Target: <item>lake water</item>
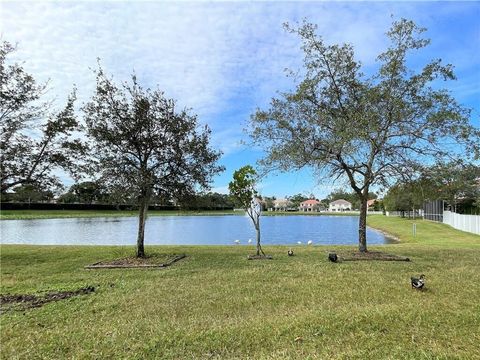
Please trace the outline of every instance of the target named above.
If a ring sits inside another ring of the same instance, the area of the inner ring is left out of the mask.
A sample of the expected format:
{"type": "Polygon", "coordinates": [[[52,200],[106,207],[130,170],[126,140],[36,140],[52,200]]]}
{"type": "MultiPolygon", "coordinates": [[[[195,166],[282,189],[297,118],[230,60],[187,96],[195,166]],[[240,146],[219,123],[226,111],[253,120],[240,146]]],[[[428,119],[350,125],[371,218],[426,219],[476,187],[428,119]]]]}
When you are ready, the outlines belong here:
{"type": "MultiPolygon", "coordinates": [[[[1,243],[6,244],[69,245],[134,245],[136,241],[138,218],[90,218],[23,220],[0,220],[1,243]]],[[[247,245],[250,238],[255,243],[255,231],[250,219],[245,216],[159,216],[148,218],[145,233],[145,245],[233,245],[235,240],[240,240],[240,244],[247,245]]],[[[293,245],[300,241],[304,244],[311,239],[314,244],[337,244],[352,245],[358,243],[358,216],[307,216],[295,215],[293,216],[266,216],[261,218],[262,244],[293,245]]],[[[392,242],[381,233],[367,228],[367,240],[369,244],[383,244],[392,242]]]]}

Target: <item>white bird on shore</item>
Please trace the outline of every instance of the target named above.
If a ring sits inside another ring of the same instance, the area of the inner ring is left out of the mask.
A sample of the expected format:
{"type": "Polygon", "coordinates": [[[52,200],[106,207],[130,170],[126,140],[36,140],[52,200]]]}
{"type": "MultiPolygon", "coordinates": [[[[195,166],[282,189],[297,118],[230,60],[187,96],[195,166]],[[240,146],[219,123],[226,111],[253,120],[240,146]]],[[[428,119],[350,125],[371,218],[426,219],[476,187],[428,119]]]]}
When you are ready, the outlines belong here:
{"type": "Polygon", "coordinates": [[[240,240],[236,239],[238,240],[234,240],[234,243],[239,244],[240,242],[240,240]]]}
{"type": "Polygon", "coordinates": [[[307,243],[308,245],[312,245],[313,243],[312,239],[311,241],[310,239],[307,243]]]}
{"type": "Polygon", "coordinates": [[[252,244],[252,239],[251,238],[249,239],[248,240],[249,245],[251,242],[252,244]]]}

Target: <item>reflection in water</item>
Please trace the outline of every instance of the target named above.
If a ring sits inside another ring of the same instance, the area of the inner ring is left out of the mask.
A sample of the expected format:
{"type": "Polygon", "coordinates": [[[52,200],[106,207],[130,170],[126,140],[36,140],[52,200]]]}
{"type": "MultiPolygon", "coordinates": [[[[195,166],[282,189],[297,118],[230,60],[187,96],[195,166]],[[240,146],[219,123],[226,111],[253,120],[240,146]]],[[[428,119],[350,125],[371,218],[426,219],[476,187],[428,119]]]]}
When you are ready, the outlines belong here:
{"type": "MultiPolygon", "coordinates": [[[[6,244],[97,245],[135,245],[138,222],[136,217],[129,218],[93,218],[26,220],[8,220],[0,221],[1,243],[6,244]]],[[[148,218],[146,228],[145,243],[149,245],[227,245],[234,244],[234,240],[239,239],[241,244],[246,245],[249,238],[255,238],[255,231],[248,218],[243,216],[159,216],[148,218]]],[[[358,228],[358,216],[308,216],[294,215],[292,216],[266,216],[261,218],[262,243],[283,245],[312,242],[314,244],[357,244],[358,228]]],[[[382,233],[367,228],[367,240],[369,244],[382,244],[391,242],[382,233]]]]}

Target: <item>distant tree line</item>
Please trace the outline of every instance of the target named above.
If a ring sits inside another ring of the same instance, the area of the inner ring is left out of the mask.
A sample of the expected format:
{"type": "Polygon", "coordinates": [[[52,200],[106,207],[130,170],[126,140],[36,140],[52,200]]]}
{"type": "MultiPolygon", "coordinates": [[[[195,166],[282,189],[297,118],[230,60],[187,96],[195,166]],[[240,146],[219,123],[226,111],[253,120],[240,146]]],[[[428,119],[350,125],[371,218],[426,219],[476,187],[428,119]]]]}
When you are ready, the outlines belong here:
{"type": "Polygon", "coordinates": [[[423,208],[425,202],[437,200],[444,200],[451,210],[460,213],[478,213],[480,209],[480,167],[472,164],[464,164],[461,162],[449,162],[445,163],[440,163],[424,168],[420,176],[415,180],[399,182],[390,188],[384,198],[384,202],[386,210],[391,211],[410,211],[423,208]]]}
{"type": "MultiPolygon", "coordinates": [[[[29,184],[18,186],[11,192],[2,195],[2,202],[33,203],[45,203],[54,201],[58,204],[81,204],[90,205],[94,204],[115,205],[122,208],[126,205],[135,206],[135,198],[111,192],[99,182],[87,181],[74,184],[65,192],[56,197],[53,191],[48,189],[42,189],[39,185],[33,184],[29,184]]],[[[215,193],[217,192],[203,192],[205,193],[191,194],[184,196],[179,199],[164,197],[153,196],[150,203],[156,206],[174,207],[186,210],[222,210],[233,209],[236,204],[230,195],[215,193]]]]}

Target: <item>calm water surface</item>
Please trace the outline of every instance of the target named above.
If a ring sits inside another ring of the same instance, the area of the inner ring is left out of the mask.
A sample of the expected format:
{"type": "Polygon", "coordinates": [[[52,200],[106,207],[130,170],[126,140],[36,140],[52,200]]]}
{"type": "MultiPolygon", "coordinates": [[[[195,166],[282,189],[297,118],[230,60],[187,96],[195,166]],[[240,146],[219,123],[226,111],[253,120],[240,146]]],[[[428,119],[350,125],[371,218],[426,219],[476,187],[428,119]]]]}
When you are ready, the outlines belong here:
{"type": "MultiPolygon", "coordinates": [[[[8,220],[0,221],[1,244],[78,245],[135,245],[139,219],[133,218],[93,218],[22,220],[8,220]]],[[[248,239],[255,241],[255,231],[250,219],[245,216],[160,216],[148,218],[146,226],[145,241],[147,245],[229,245],[240,239],[240,244],[247,244],[248,239]]],[[[261,218],[262,244],[292,245],[300,241],[304,244],[311,239],[314,244],[358,244],[358,216],[296,216],[266,216],[261,218]]],[[[369,244],[384,244],[392,241],[373,229],[367,229],[367,239],[369,244]]]]}

